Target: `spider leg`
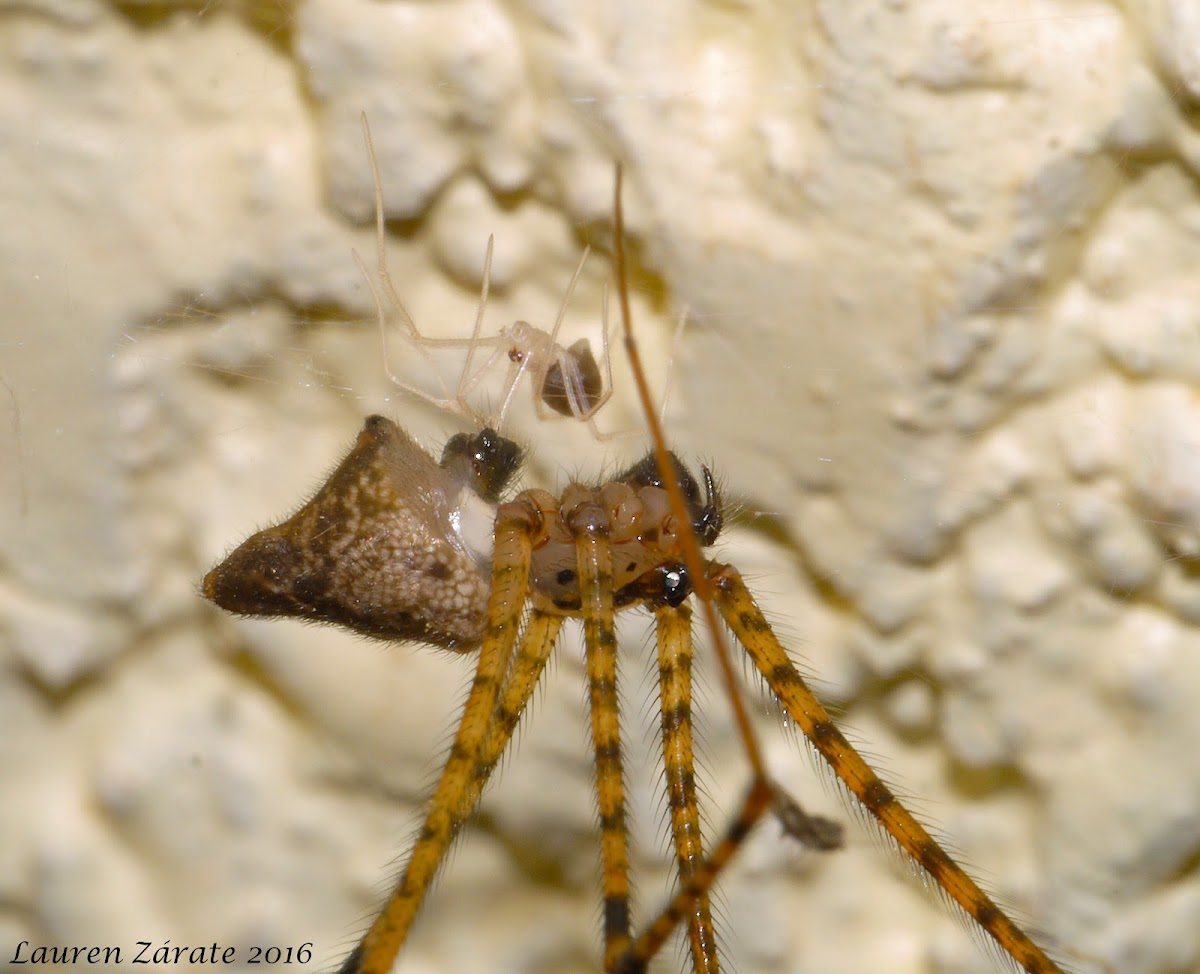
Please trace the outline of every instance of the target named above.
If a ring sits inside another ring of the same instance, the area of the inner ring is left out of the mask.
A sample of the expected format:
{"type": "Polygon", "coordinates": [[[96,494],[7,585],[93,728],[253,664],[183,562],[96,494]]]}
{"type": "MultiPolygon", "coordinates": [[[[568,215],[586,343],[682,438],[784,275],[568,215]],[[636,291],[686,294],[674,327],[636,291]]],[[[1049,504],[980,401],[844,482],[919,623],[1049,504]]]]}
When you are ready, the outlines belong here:
{"type": "Polygon", "coordinates": [[[667,367],[665,381],[658,413],[659,425],[665,425],[666,419],[666,412],[669,400],[676,363],[682,344],[682,337],[689,317],[689,308],[685,305],[681,310],[672,339],[671,352],[667,367]]]}
{"type": "MultiPolygon", "coordinates": [[[[752,773],[752,783],[737,815],[719,843],[697,869],[692,881],[683,885],[656,918],[619,959],[616,968],[622,972],[642,972],[678,922],[691,914],[763,813],[772,806],[775,789],[768,777],[765,762],[738,684],[731,651],[717,619],[699,540],[692,530],[684,530],[678,536],[683,561],[691,575],[695,593],[713,640],[717,661],[733,715],[752,773]]],[[[622,200],[622,168],[618,163],[615,174],[613,217],[614,231],[613,262],[620,306],[624,345],[652,442],[655,459],[673,510],[682,515],[688,510],[678,478],[666,447],[662,427],[655,412],[633,330],[627,281],[622,200]]]]}
{"type": "Polygon", "coordinates": [[[626,439],[634,435],[640,435],[640,430],[601,433],[595,422],[595,415],[599,410],[611,397],[614,390],[609,332],[609,298],[607,285],[602,290],[601,302],[602,308],[601,316],[602,354],[606,376],[603,382],[603,391],[595,401],[585,418],[593,437],[599,442],[611,442],[621,439],[626,439]]]}
{"type": "MultiPolygon", "coordinates": [[[[755,776],[732,823],[707,857],[702,856],[692,770],[692,753],[690,745],[690,708],[685,704],[671,708],[675,713],[668,713],[668,685],[674,692],[682,682],[677,675],[664,675],[662,643],[666,640],[682,640],[686,648],[687,665],[690,670],[690,628],[681,634],[663,634],[662,626],[686,628],[691,617],[674,610],[658,610],[664,750],[680,881],[679,888],[655,918],[632,941],[615,963],[616,974],[643,974],[654,957],[658,954],[678,923],[688,920],[689,942],[694,972],[718,971],[717,949],[710,916],[709,892],[764,813],[774,810],[789,830],[816,849],[831,849],[840,844],[840,828],[826,820],[809,817],[785,792],[764,776],[755,776]],[[680,784],[691,789],[691,809],[678,808],[670,769],[672,746],[667,739],[678,717],[687,719],[689,735],[685,766],[679,768],[680,784]],[[697,853],[682,858],[677,821],[695,815],[697,853]]],[[[690,696],[690,671],[685,679],[690,696]]]]}
{"type": "Polygon", "coordinates": [[[500,508],[496,521],[491,590],[487,618],[475,676],[449,756],[428,808],[427,817],[400,879],[374,923],[341,968],[341,974],[388,974],[413,920],[458,829],[467,815],[461,811],[464,805],[473,805],[482,789],[478,771],[494,726],[494,718],[501,687],[513,655],[529,585],[530,563],[535,520],[523,504],[506,504],[500,508]]]}
{"type": "MultiPolygon", "coordinates": [[[[421,343],[422,337],[406,307],[400,299],[391,277],[386,258],[384,212],[381,175],[365,111],[360,117],[372,178],[374,195],[376,250],[376,272],[379,285],[397,313],[402,328],[417,342],[419,352],[423,356],[430,371],[438,375],[431,356],[421,343]]],[[[399,380],[392,371],[388,361],[386,319],[378,293],[362,260],[356,252],[352,251],[352,256],[369,285],[376,308],[382,343],[383,363],[385,372],[396,385],[436,405],[448,402],[447,391],[443,382],[443,399],[431,396],[399,380]]]]}
{"type": "MultiPolygon", "coordinates": [[[[655,609],[657,640],[661,723],[665,772],[679,887],[684,888],[694,882],[703,858],[703,845],[695,783],[691,699],[693,650],[691,635],[691,611],[685,604],[677,607],[662,606],[655,609]]],[[[688,935],[693,974],[715,974],[720,968],[707,888],[696,897],[688,919],[688,935]]]]}
{"type": "MultiPolygon", "coordinates": [[[[734,674],[731,652],[716,618],[717,609],[794,720],[846,786],[913,860],[1028,974],[1064,974],[963,871],[901,805],[839,731],[799,675],[734,569],[705,562],[695,533],[685,530],[678,535],[680,552],[714,641],[715,654],[752,773],[752,781],[740,811],[721,840],[659,915],[616,961],[619,974],[641,974],[676,924],[691,913],[759,818],[772,806],[789,830],[795,829],[817,848],[837,844],[841,836],[823,820],[803,816],[797,828],[790,820],[795,806],[770,780],[734,674]]],[[[658,466],[673,509],[685,525],[687,508],[650,395],[632,327],[626,269],[622,200],[622,167],[616,166],[613,211],[613,263],[620,304],[624,342],[658,466]]]]}
{"type": "Polygon", "coordinates": [[[603,532],[583,526],[577,533],[576,552],[584,629],[592,739],[594,744],[596,785],[601,834],[604,916],[604,971],[612,971],[630,942],[630,895],[628,838],[618,712],[616,644],[614,625],[612,547],[603,532]]]}
{"type": "Polygon", "coordinates": [[[797,841],[815,851],[830,851],[843,847],[843,829],[840,823],[807,813],[792,796],[776,783],[774,787],[773,812],[783,831],[797,841]]]}
{"type": "MultiPolygon", "coordinates": [[[[589,255],[590,245],[584,247],[578,264],[569,282],[557,312],[549,337],[547,349],[552,350],[559,348],[557,340],[564,318],[589,255]]],[[[546,355],[536,366],[533,385],[535,392],[534,401],[535,413],[540,420],[548,419],[550,415],[539,392],[544,389],[547,376],[553,362],[550,355],[546,355]]],[[[576,418],[586,420],[595,411],[586,407],[586,396],[580,394],[583,405],[572,401],[571,410],[576,418]]],[[[566,393],[571,396],[571,392],[566,393]]]]}
{"type": "Polygon", "coordinates": [[[526,623],[511,671],[505,683],[497,706],[493,725],[481,749],[479,762],[475,770],[475,779],[466,802],[458,809],[462,819],[455,824],[455,831],[474,810],[490,777],[509,743],[556,643],[564,617],[534,610],[526,623]]]}
{"type": "Polygon", "coordinates": [[[719,611],[787,712],[853,795],[907,853],[961,908],[989,933],[997,945],[1029,974],[1063,974],[1059,967],[994,903],[897,800],[893,794],[842,735],[791,662],[735,568],[716,564],[709,567],[719,611]]]}
{"type": "Polygon", "coordinates": [[[481,284],[481,292],[467,354],[457,389],[456,396],[460,404],[464,401],[466,393],[465,385],[467,378],[471,371],[471,366],[481,333],[483,320],[490,288],[490,278],[494,247],[494,234],[489,234],[485,254],[481,284]]]}
{"type": "Polygon", "coordinates": [[[766,778],[754,777],[736,816],[708,857],[700,861],[695,867],[690,880],[680,887],[649,925],[631,942],[627,950],[618,958],[614,969],[617,974],[641,974],[661,949],[677,924],[695,913],[698,903],[707,898],[719,875],[732,859],[759,819],[774,805],[775,788],[766,778]]]}

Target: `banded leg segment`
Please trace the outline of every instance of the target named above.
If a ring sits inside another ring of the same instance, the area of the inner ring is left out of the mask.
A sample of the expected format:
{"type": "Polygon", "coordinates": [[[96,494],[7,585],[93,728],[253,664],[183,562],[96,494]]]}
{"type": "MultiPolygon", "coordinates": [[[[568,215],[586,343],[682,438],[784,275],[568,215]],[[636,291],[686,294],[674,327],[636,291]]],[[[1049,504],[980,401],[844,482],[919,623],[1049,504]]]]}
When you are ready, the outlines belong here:
{"type": "Polygon", "coordinates": [[[501,684],[508,669],[519,630],[529,583],[532,525],[528,511],[514,504],[501,507],[496,523],[491,592],[488,615],[475,676],[448,759],[430,802],[426,820],[400,879],[373,925],[340,969],[341,974],[388,974],[457,830],[466,816],[461,808],[474,805],[481,787],[476,773],[490,736],[501,684]]]}
{"type": "Polygon", "coordinates": [[[678,923],[692,915],[698,902],[712,889],[720,873],[727,866],[759,820],[773,805],[775,790],[766,779],[756,778],[752,782],[737,815],[709,856],[700,862],[690,881],[678,890],[654,919],[631,943],[628,949],[619,959],[615,968],[616,974],[642,974],[664,945],[678,923]]]}
{"type": "MultiPolygon", "coordinates": [[[[691,706],[693,649],[691,635],[691,611],[685,604],[677,607],[662,606],[655,609],[658,659],[661,727],[663,742],[664,765],[678,880],[680,891],[694,883],[703,861],[703,846],[695,782],[693,732],[691,706]]],[[[719,960],[707,889],[700,889],[688,916],[688,938],[693,974],[715,974],[719,969],[719,960]]]]}
{"type": "Polygon", "coordinates": [[[557,641],[564,617],[534,610],[526,623],[511,671],[507,678],[497,705],[494,722],[480,752],[479,762],[475,770],[475,779],[467,800],[458,811],[462,817],[455,825],[456,830],[473,812],[491,775],[508,745],[557,641]]]}
{"type": "Polygon", "coordinates": [[[595,756],[596,787],[600,821],[604,920],[604,971],[611,972],[630,942],[630,897],[628,841],[617,692],[617,664],[613,598],[612,547],[599,531],[581,530],[576,539],[576,550],[584,629],[591,725],[595,756]]]}
{"type": "Polygon", "coordinates": [[[710,578],[716,590],[716,602],[723,617],[786,710],[843,783],[904,850],[966,913],[987,931],[1001,949],[1030,974],[1064,974],[1059,967],[996,905],[908,812],[839,731],[789,659],[785,650],[773,633],[738,572],[730,566],[710,565],[710,578]]]}

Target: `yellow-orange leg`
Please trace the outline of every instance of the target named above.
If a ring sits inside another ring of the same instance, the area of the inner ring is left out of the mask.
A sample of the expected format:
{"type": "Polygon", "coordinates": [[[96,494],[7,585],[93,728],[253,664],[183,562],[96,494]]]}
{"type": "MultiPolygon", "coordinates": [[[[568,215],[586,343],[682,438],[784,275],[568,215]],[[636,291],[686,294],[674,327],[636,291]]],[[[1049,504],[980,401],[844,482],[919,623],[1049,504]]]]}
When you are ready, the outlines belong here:
{"type": "Polygon", "coordinates": [[[635,940],[619,959],[615,969],[618,974],[641,974],[661,949],[677,924],[692,915],[698,901],[712,889],[721,871],[726,867],[763,814],[771,808],[774,798],[774,787],[766,779],[754,779],[736,816],[721,839],[707,858],[703,859],[695,870],[691,881],[677,891],[662,910],[635,940]]]}
{"type": "Polygon", "coordinates": [[[483,745],[475,772],[475,780],[466,801],[457,811],[459,819],[455,824],[455,831],[472,814],[491,775],[508,745],[556,643],[564,617],[534,610],[530,614],[523,631],[511,672],[508,676],[496,708],[494,724],[483,745]]]}
{"type": "MultiPolygon", "coordinates": [[[[694,883],[703,859],[703,846],[695,782],[691,702],[693,650],[691,636],[691,611],[685,604],[677,607],[663,606],[656,608],[660,709],[665,773],[679,888],[683,889],[694,883]]],[[[702,890],[688,915],[688,938],[693,974],[715,974],[719,969],[718,952],[707,890],[702,890]]]]}
{"type": "MultiPolygon", "coordinates": [[[[696,871],[692,881],[681,886],[664,909],[619,959],[617,970],[631,974],[645,970],[650,959],[655,956],[678,922],[691,916],[702,897],[706,896],[720,871],[727,864],[759,818],[772,804],[775,789],[768,781],[765,764],[738,686],[732,655],[713,608],[699,541],[693,530],[683,530],[677,538],[713,641],[721,676],[753,776],[751,786],[729,830],[696,871]]],[[[662,428],[652,402],[633,331],[625,265],[623,208],[621,199],[622,169],[617,165],[614,189],[614,234],[613,261],[620,305],[624,343],[654,449],[655,458],[674,512],[684,526],[689,523],[683,491],[667,449],[662,428]]]]}
{"type": "Polygon", "coordinates": [[[843,783],[913,860],[968,914],[992,936],[998,946],[1029,974],[1064,974],[1059,967],[995,904],[907,811],[839,731],[789,659],[735,568],[712,564],[709,577],[715,587],[717,605],[724,619],[789,714],[843,783]]]}
{"type": "Polygon", "coordinates": [[[342,974],[388,974],[410,927],[463,818],[459,811],[477,793],[476,773],[485,744],[491,732],[500,688],[512,657],[528,589],[533,525],[525,508],[515,504],[502,506],[496,520],[492,579],[487,618],[476,673],[449,756],[429,806],[426,820],[397,886],[392,891],[384,907],[360,943],[340,968],[342,974]]]}
{"type": "MultiPolygon", "coordinates": [[[[778,816],[786,831],[815,850],[828,851],[841,846],[841,827],[829,820],[809,815],[787,793],[766,778],[757,777],[752,782],[738,812],[720,841],[708,857],[692,863],[689,876],[662,910],[635,940],[617,963],[617,974],[642,974],[661,949],[677,924],[687,919],[691,928],[722,870],[726,867],[764,813],[771,809],[778,816]]],[[[696,963],[693,950],[694,969],[704,971],[696,963]]]]}
{"type": "MultiPolygon", "coordinates": [[[[694,532],[684,531],[679,537],[681,551],[714,640],[717,659],[754,777],[741,810],[723,839],[688,884],[625,953],[618,968],[621,972],[641,972],[666,939],[675,923],[687,915],[764,811],[775,803],[787,828],[794,809],[768,780],[762,756],[749,723],[732,670],[732,658],[712,611],[714,600],[724,618],[792,717],[849,789],[912,858],[1029,974],[1063,974],[1060,969],[995,905],[896,800],[879,778],[841,735],[791,663],[735,570],[718,565],[705,566],[694,532]]],[[[660,470],[674,512],[683,524],[688,524],[687,509],[650,396],[632,328],[625,263],[623,215],[621,200],[622,170],[618,164],[614,189],[614,268],[620,302],[624,342],[660,470]]],[[[825,820],[803,816],[797,832],[819,849],[836,845],[840,838],[825,820]]]]}
{"type": "Polygon", "coordinates": [[[584,632],[592,735],[595,755],[595,775],[601,834],[604,940],[604,971],[611,972],[630,941],[630,898],[628,842],[617,692],[617,648],[613,624],[612,547],[600,531],[584,529],[577,534],[576,548],[584,632]]]}

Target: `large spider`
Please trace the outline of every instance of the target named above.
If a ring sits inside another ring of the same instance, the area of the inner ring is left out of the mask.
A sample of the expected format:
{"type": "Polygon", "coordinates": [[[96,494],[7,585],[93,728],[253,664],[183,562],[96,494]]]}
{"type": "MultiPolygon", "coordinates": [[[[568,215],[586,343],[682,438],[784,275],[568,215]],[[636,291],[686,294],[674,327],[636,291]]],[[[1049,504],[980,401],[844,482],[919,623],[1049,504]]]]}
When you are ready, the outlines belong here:
{"type": "Polygon", "coordinates": [[[604,971],[643,972],[678,923],[685,922],[693,972],[716,972],[720,964],[708,897],[718,875],[761,816],[773,809],[789,830],[817,849],[837,846],[841,829],[826,820],[809,816],[770,780],[744,708],[718,614],[791,718],[852,794],[917,865],[989,935],[997,948],[1030,974],[1061,974],[1060,968],[996,905],[910,814],[839,731],[789,659],[735,568],[703,556],[722,529],[721,503],[710,471],[702,467],[700,484],[665,446],[630,331],[618,176],[614,215],[614,256],[626,345],[655,446],[644,459],[600,487],[573,483],[559,495],[529,489],[502,503],[500,497],[520,461],[519,448],[490,428],[452,438],[438,463],[395,424],[378,415],[368,418],[355,446],[312,500],[286,521],[252,536],[204,578],[204,595],[228,611],[249,615],[283,615],[337,624],[376,638],[424,642],[477,654],[476,672],[450,752],[405,868],[380,914],[341,968],[343,974],[382,974],[389,971],[451,842],[475,808],[536,686],[566,617],[583,620],[603,872],[604,971]],[[629,861],[616,678],[615,612],[641,605],[656,621],[662,742],[678,885],[674,896],[648,925],[636,930],[629,910],[629,861]],[[707,850],[701,832],[694,773],[691,701],[691,595],[696,595],[711,632],[753,776],[742,805],[723,836],[707,850]]]}

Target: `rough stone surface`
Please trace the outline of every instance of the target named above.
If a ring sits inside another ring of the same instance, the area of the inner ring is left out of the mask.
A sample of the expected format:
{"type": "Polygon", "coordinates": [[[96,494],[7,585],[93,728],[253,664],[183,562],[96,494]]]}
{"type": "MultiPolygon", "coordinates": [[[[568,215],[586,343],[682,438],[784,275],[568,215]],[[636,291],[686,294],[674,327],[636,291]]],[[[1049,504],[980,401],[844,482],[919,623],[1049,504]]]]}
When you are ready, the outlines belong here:
{"type": "MultiPolygon", "coordinates": [[[[521,318],[549,327],[585,241],[607,246],[614,156],[625,163],[642,347],[662,388],[678,309],[691,315],[674,363],[667,424],[682,454],[712,463],[746,516],[722,549],[744,569],[780,631],[859,742],[985,880],[1080,971],[1155,974],[1200,969],[1200,581],[1200,239],[1199,8],[1195,2],[859,3],[825,0],[773,4],[318,0],[156,4],[62,1],[9,5],[0,15],[0,937],[0,964],[20,943],[119,946],[130,961],[138,943],[313,948],[312,971],[334,965],[394,871],[450,735],[471,662],[415,646],[383,647],[326,629],[226,618],[199,599],[197,579],[250,532],[294,510],[351,443],[364,415],[383,411],[433,449],[462,423],[393,383],[452,398],[464,354],[408,345],[393,314],[382,346],[371,285],[353,256],[374,270],[373,191],[359,120],[366,113],[379,159],[393,287],[426,335],[464,339],[473,325],[486,238],[496,235],[487,331],[521,318]]],[[[566,644],[519,746],[420,919],[399,969],[414,972],[597,971],[599,901],[580,655],[566,644]]],[[[990,971],[951,916],[862,834],[824,860],[797,851],[765,826],[721,888],[722,931],[739,972],[990,971]]],[[[653,762],[646,622],[621,626],[641,915],[666,889],[662,809],[653,762]]],[[[582,424],[538,419],[521,387],[505,427],[533,448],[525,483],[549,486],[614,469],[644,448],[637,437],[597,444],[582,424]]],[[[710,831],[730,813],[747,776],[711,664],[702,696],[710,831]]],[[[764,713],[762,725],[774,771],[814,808],[845,818],[837,798],[816,788],[805,748],[764,713]]],[[[566,316],[564,338],[598,337],[605,259],[592,257],[566,316]]],[[[614,348],[616,394],[597,419],[604,431],[638,427],[626,366],[614,348]]],[[[497,368],[471,394],[478,409],[501,393],[497,368]]]]}

